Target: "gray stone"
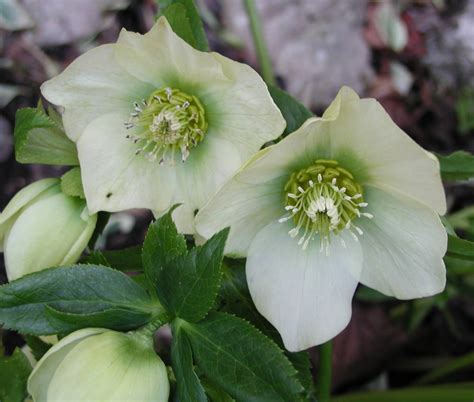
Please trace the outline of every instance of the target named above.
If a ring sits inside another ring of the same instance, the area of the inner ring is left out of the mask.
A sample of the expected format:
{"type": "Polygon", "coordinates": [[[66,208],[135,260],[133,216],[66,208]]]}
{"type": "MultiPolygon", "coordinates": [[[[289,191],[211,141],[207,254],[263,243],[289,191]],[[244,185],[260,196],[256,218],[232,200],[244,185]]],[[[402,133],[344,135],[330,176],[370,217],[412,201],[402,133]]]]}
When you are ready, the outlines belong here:
{"type": "MultiPolygon", "coordinates": [[[[309,107],[315,108],[326,107],[337,93],[341,86],[346,85],[350,86],[358,92],[362,94],[373,73],[370,64],[370,51],[363,37],[362,29],[366,12],[366,0],[256,0],[257,7],[263,20],[265,36],[276,74],[283,79],[287,90],[309,107]]],[[[243,40],[250,55],[250,61],[255,63],[255,55],[246,14],[241,1],[231,0],[222,0],[225,24],[243,40]]]]}
{"type": "Polygon", "coordinates": [[[426,46],[426,54],[423,60],[441,88],[454,89],[461,89],[465,87],[474,87],[474,1],[467,1],[466,7],[461,13],[448,17],[442,17],[431,9],[427,9],[413,15],[418,29],[425,34],[426,46]]]}

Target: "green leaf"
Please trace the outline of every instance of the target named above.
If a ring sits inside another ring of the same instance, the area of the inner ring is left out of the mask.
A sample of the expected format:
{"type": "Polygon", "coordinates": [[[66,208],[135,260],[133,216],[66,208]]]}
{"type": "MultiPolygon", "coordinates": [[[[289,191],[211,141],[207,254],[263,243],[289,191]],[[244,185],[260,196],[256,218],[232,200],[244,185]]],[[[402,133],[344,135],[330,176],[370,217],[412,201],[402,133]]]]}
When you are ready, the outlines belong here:
{"type": "Polygon", "coordinates": [[[41,109],[33,108],[24,108],[17,111],[16,116],[14,135],[15,155],[18,162],[23,163],[31,163],[57,165],[70,165],[74,166],[79,164],[76,147],[74,143],[68,139],[62,128],[41,109]]]}
{"type": "Polygon", "coordinates": [[[28,378],[32,370],[31,364],[21,350],[17,348],[10,357],[0,357],[0,401],[11,402],[23,402],[28,395],[26,387],[28,378]]]}
{"type": "Polygon", "coordinates": [[[449,181],[466,180],[474,177],[474,155],[464,151],[458,151],[446,156],[437,155],[440,163],[440,167],[441,173],[443,180],[449,181]]]}
{"type": "Polygon", "coordinates": [[[221,388],[212,383],[208,380],[205,378],[201,378],[201,382],[211,402],[235,402],[235,399],[233,398],[221,388]]]}
{"type": "Polygon", "coordinates": [[[458,123],[458,128],[460,133],[465,135],[474,129],[474,88],[465,88],[460,94],[456,102],[456,111],[458,123]]]}
{"type": "Polygon", "coordinates": [[[81,172],[80,167],[74,167],[63,175],[61,178],[61,190],[64,194],[75,197],[80,197],[81,199],[85,199],[81,176],[81,172]]]}
{"type": "Polygon", "coordinates": [[[386,391],[375,391],[349,394],[331,398],[331,402],[420,402],[471,402],[474,394],[474,384],[453,384],[448,386],[437,386],[429,387],[409,388],[386,391]]]}
{"type": "Polygon", "coordinates": [[[456,237],[452,235],[448,235],[448,245],[447,256],[460,259],[474,261],[474,242],[473,242],[456,237]]]}
{"type": "MultiPolygon", "coordinates": [[[[236,315],[247,320],[265,335],[269,337],[276,342],[278,346],[284,350],[283,342],[279,333],[273,326],[258,313],[252,300],[248,288],[245,271],[245,260],[239,260],[225,259],[223,265],[223,278],[219,292],[220,300],[220,305],[219,310],[236,315]]],[[[297,375],[298,379],[304,387],[308,395],[313,392],[313,381],[311,371],[311,364],[308,352],[302,351],[303,352],[292,353],[285,350],[284,352],[297,371],[297,375]]]]}
{"type": "Polygon", "coordinates": [[[191,250],[187,255],[178,257],[173,260],[163,269],[154,284],[156,288],[158,297],[168,312],[175,316],[194,323],[204,318],[214,303],[216,298],[222,276],[221,267],[225,243],[228,233],[228,228],[213,236],[201,247],[197,247],[191,250]]]}
{"type": "Polygon", "coordinates": [[[47,343],[42,340],[41,338],[29,335],[25,335],[24,338],[34,357],[38,362],[44,355],[52,346],[52,344],[47,343]]]}
{"type": "Polygon", "coordinates": [[[175,3],[165,8],[161,14],[166,17],[168,21],[172,27],[174,32],[190,45],[196,48],[196,42],[195,38],[191,29],[190,21],[187,15],[186,9],[181,3],[175,3]]]}
{"type": "Polygon", "coordinates": [[[100,251],[96,250],[84,259],[84,262],[91,264],[102,265],[108,266],[124,272],[139,272],[143,271],[142,254],[142,246],[133,246],[131,247],[119,250],[104,250],[100,251]]]}
{"type": "Polygon", "coordinates": [[[173,341],[171,351],[172,363],[173,371],[175,375],[177,383],[177,391],[180,402],[208,402],[203,388],[198,377],[194,371],[191,346],[186,333],[180,330],[180,323],[179,319],[174,321],[172,325],[173,341]]]}
{"type": "Polygon", "coordinates": [[[287,124],[283,135],[285,136],[295,131],[309,118],[315,116],[306,107],[286,92],[276,86],[270,85],[268,87],[271,96],[281,112],[287,124]]]}
{"type": "Polygon", "coordinates": [[[211,312],[206,319],[198,323],[191,323],[183,322],[180,327],[186,331],[191,343],[196,362],[206,376],[238,401],[251,401],[256,402],[281,401],[296,402],[302,400],[301,393],[303,389],[296,377],[296,372],[279,347],[249,323],[242,319],[225,313],[211,312]]]}
{"type": "Polygon", "coordinates": [[[175,32],[185,40],[192,46],[201,51],[209,51],[209,45],[200,15],[196,6],[193,0],[174,0],[170,2],[169,0],[159,0],[160,11],[162,15],[166,16],[174,32],[175,32]],[[191,42],[186,39],[190,33],[193,39],[191,42]],[[185,37],[180,35],[184,33],[185,37]]]}
{"type": "Polygon", "coordinates": [[[143,245],[142,260],[145,274],[152,284],[156,284],[159,280],[162,271],[166,270],[171,260],[187,254],[187,250],[186,241],[183,235],[179,234],[173,221],[171,216],[172,212],[176,206],[166,214],[150,225],[143,245]]]}
{"type": "Polygon", "coordinates": [[[119,330],[130,330],[144,325],[162,312],[161,306],[152,300],[146,291],[123,273],[106,267],[90,265],[76,265],[71,267],[52,268],[28,275],[0,287],[0,322],[7,328],[17,330],[25,334],[38,335],[47,335],[72,331],[84,327],[102,327],[119,330]]]}

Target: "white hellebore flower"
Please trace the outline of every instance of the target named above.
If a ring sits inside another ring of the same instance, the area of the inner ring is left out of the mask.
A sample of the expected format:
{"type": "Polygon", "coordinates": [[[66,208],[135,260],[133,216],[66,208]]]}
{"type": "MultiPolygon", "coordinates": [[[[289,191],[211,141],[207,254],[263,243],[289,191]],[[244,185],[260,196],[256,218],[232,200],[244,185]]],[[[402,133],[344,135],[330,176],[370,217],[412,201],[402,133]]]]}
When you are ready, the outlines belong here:
{"type": "Polygon", "coordinates": [[[309,119],[302,127],[279,143],[261,151],[238,172],[196,216],[196,228],[201,235],[209,237],[223,227],[232,226],[226,246],[228,255],[247,256],[246,269],[249,288],[257,309],[278,329],[288,350],[297,351],[328,341],[344,329],[351,317],[351,301],[358,282],[398,299],[408,299],[432,295],[442,291],[445,285],[445,268],[442,258],[447,248],[447,236],[438,214],[445,214],[446,206],[437,160],[413,141],[396,126],[378,102],[372,99],[360,99],[354,91],[344,87],[322,117],[309,119]]]}
{"type": "Polygon", "coordinates": [[[63,121],[67,134],[77,145],[85,194],[90,212],[102,210],[113,212],[131,208],[146,208],[154,210],[156,215],[162,215],[172,204],[183,203],[173,215],[181,231],[193,233],[194,211],[202,206],[215,192],[219,186],[265,143],[279,136],[285,127],[285,121],[272,99],[263,80],[252,68],[215,53],[197,51],[175,34],[165,18],[161,17],[150,31],[144,35],[122,30],[117,43],[100,46],[87,52],[71,64],[62,74],[42,85],[42,93],[51,102],[64,108],[63,121]]]}
{"type": "Polygon", "coordinates": [[[168,402],[169,384],[166,367],[153,348],[152,337],[138,332],[123,333],[99,328],[87,328],[72,333],[57,343],[44,355],[35,367],[28,380],[28,390],[35,402],[65,402],[69,401],[98,402],[168,402]]]}
{"type": "Polygon", "coordinates": [[[89,215],[85,201],[79,198],[66,195],[61,192],[60,179],[48,178],[33,183],[20,190],[7,205],[0,215],[0,249],[4,254],[7,277],[11,281],[27,274],[51,267],[76,263],[91,237],[96,225],[97,215],[89,215]]]}

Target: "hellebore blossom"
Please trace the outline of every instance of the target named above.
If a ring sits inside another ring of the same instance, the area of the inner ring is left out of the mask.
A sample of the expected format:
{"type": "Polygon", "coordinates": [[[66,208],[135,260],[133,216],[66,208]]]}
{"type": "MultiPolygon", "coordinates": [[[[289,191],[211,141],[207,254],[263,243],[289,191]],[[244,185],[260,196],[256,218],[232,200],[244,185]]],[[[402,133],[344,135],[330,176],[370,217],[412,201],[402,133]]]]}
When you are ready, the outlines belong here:
{"type": "Polygon", "coordinates": [[[437,159],[421,148],[396,126],[378,102],[372,99],[360,99],[350,88],[344,87],[321,118],[311,118],[299,129],[277,144],[261,151],[253,158],[222,188],[196,216],[196,229],[202,236],[209,237],[223,227],[232,226],[226,246],[228,255],[247,256],[246,269],[249,288],[257,309],[279,330],[287,349],[297,351],[322,343],[334,337],[348,324],[351,314],[351,301],[358,282],[398,299],[408,299],[432,295],[442,291],[446,280],[445,268],[442,258],[447,248],[447,236],[438,214],[445,214],[446,205],[437,159]]]}
{"type": "Polygon", "coordinates": [[[90,239],[95,228],[97,215],[89,216],[85,201],[77,197],[72,197],[61,193],[60,179],[50,178],[37,181],[20,190],[11,200],[0,215],[0,251],[4,252],[6,272],[10,281],[30,273],[46,268],[61,265],[68,265],[76,262],[90,239]]]}
{"type": "Polygon", "coordinates": [[[67,134],[77,145],[84,189],[89,209],[93,212],[103,210],[112,212],[132,208],[150,208],[159,216],[167,211],[172,204],[181,203],[173,215],[181,231],[193,233],[194,211],[202,206],[225,180],[230,176],[265,143],[279,136],[285,127],[284,119],[272,99],[263,80],[252,68],[217,54],[197,51],[175,34],[165,18],[161,16],[150,31],[143,35],[122,30],[117,43],[100,46],[87,52],[71,64],[62,74],[43,84],[41,93],[51,102],[64,108],[63,121],[67,134]]]}
{"type": "Polygon", "coordinates": [[[107,402],[119,401],[136,402],[168,402],[169,384],[166,367],[153,348],[152,338],[138,332],[124,333],[98,328],[87,328],[71,333],[56,344],[45,354],[35,367],[28,380],[28,390],[35,402],[64,402],[68,401],[107,402]]]}

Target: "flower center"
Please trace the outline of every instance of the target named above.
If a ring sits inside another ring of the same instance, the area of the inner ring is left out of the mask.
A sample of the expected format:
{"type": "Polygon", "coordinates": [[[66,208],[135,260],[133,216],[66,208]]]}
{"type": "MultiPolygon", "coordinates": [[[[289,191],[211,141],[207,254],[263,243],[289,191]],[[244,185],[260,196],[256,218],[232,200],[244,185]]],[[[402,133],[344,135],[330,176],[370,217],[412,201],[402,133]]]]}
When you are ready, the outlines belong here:
{"type": "MultiPolygon", "coordinates": [[[[285,186],[286,198],[285,210],[288,212],[278,221],[283,222],[292,219],[295,225],[288,233],[293,238],[302,235],[297,243],[306,249],[310,241],[318,234],[321,239],[321,252],[325,246],[328,253],[331,234],[337,234],[347,228],[356,240],[364,232],[352,222],[362,216],[370,219],[374,216],[369,213],[359,212],[369,205],[364,201],[360,184],[355,181],[351,173],[339,165],[337,161],[320,159],[310,166],[292,174],[285,186]]],[[[340,238],[342,244],[345,248],[345,241],[340,238]]]]}
{"type": "Polygon", "coordinates": [[[190,154],[190,150],[203,140],[208,126],[203,106],[195,96],[189,95],[179,90],[167,87],[155,91],[150,96],[148,100],[144,100],[140,103],[134,103],[134,110],[131,114],[129,121],[124,124],[127,129],[134,128],[133,133],[127,135],[137,146],[136,154],[143,154],[151,161],[159,160],[162,165],[167,158],[174,165],[176,151],[180,152],[183,163],[190,154]]]}

